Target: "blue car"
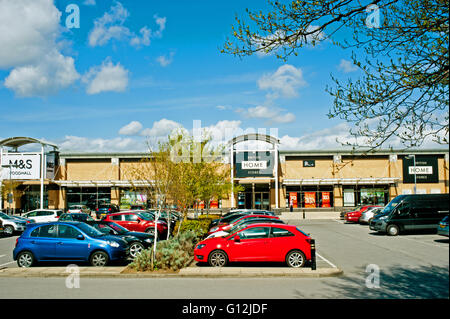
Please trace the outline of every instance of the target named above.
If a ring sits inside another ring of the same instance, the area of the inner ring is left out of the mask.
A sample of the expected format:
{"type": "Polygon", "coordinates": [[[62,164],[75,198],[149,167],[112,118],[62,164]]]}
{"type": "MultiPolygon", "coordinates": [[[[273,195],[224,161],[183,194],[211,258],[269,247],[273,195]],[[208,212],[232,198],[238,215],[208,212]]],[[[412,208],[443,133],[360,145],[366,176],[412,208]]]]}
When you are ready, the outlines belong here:
{"type": "Polygon", "coordinates": [[[127,256],[128,245],[126,241],[116,236],[106,235],[91,226],[81,222],[51,222],[47,223],[30,224],[16,242],[16,246],[13,251],[13,259],[16,260],[19,267],[30,267],[37,262],[45,261],[74,262],[88,262],[93,266],[105,266],[110,261],[124,260],[127,256]]]}
{"type": "Polygon", "coordinates": [[[439,224],[437,228],[437,234],[440,235],[444,236],[449,237],[449,220],[448,222],[449,216],[445,216],[439,224]]]}

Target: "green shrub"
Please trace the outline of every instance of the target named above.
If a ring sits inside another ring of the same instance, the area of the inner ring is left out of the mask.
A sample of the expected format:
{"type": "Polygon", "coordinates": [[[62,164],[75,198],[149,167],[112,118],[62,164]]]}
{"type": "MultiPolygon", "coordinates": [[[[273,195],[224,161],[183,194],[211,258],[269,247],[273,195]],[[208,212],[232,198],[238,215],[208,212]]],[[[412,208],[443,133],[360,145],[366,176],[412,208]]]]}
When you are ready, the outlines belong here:
{"type": "Polygon", "coordinates": [[[129,264],[129,267],[138,271],[165,270],[169,270],[176,271],[187,266],[192,261],[195,245],[200,239],[195,232],[188,230],[180,233],[179,235],[164,241],[157,242],[155,264],[155,269],[152,269],[151,259],[153,247],[144,251],[135,258],[132,263],[129,264]]]}
{"type": "Polygon", "coordinates": [[[208,218],[202,218],[200,219],[192,220],[178,221],[174,229],[174,234],[178,234],[178,228],[180,227],[180,223],[181,223],[180,234],[187,231],[191,231],[193,232],[199,237],[203,238],[207,233],[210,227],[210,226],[212,219],[208,218]]]}

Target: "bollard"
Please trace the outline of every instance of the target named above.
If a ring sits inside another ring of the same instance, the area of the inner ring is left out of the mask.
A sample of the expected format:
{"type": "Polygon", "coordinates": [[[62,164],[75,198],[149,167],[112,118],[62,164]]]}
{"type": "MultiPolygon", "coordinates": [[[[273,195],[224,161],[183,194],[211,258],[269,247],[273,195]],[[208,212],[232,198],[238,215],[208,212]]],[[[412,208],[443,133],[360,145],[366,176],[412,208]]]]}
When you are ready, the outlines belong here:
{"type": "Polygon", "coordinates": [[[313,239],[311,239],[311,270],[316,270],[316,251],[315,240],[313,239]]]}
{"type": "Polygon", "coordinates": [[[305,210],[303,210],[303,219],[305,219],[305,210]]]}

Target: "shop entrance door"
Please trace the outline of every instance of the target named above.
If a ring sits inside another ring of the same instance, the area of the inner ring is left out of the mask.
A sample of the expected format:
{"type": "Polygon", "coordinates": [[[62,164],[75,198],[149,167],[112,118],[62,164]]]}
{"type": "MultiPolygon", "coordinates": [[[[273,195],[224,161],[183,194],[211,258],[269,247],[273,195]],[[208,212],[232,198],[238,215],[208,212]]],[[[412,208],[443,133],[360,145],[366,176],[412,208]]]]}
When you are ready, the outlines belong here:
{"type": "Polygon", "coordinates": [[[257,209],[270,210],[270,189],[268,185],[249,184],[251,185],[243,185],[245,189],[243,192],[238,192],[238,208],[243,209],[257,209]]]}

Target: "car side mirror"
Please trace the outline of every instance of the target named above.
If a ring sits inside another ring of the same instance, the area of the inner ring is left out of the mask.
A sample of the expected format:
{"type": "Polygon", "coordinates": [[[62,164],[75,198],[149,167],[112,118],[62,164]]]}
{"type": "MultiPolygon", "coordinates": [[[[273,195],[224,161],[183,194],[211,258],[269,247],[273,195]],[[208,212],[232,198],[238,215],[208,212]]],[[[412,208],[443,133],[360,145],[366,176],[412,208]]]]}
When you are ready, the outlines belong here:
{"type": "Polygon", "coordinates": [[[240,242],[240,238],[239,235],[236,235],[234,238],[234,242],[240,242]]]}
{"type": "Polygon", "coordinates": [[[84,236],[80,234],[78,235],[77,235],[76,239],[79,240],[84,240],[84,236]]]}

